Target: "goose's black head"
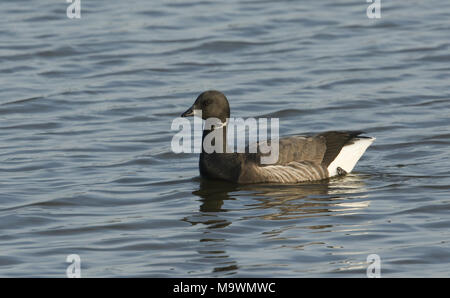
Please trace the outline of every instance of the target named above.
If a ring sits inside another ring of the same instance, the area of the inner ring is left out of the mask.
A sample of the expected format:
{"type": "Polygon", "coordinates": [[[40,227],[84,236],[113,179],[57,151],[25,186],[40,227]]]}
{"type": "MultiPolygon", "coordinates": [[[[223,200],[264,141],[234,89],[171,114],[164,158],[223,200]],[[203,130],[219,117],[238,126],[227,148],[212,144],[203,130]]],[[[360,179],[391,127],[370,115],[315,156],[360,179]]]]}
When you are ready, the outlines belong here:
{"type": "Polygon", "coordinates": [[[193,105],[185,112],[180,116],[183,117],[194,116],[194,110],[201,110],[202,114],[201,118],[205,120],[212,117],[218,118],[222,123],[226,123],[226,119],[230,117],[230,110],[228,101],[224,94],[218,91],[212,90],[203,92],[199,95],[193,105]]]}

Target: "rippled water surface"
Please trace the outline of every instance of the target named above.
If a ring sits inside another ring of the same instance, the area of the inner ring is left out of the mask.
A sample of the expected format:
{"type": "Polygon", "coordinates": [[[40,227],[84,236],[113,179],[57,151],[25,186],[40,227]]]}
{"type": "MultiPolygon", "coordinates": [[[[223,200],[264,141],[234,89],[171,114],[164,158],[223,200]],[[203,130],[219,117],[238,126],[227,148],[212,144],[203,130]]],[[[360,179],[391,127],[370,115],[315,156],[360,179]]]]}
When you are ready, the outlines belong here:
{"type": "Polygon", "coordinates": [[[67,254],[80,255],[82,277],[365,277],[369,253],[381,256],[381,276],[450,276],[450,186],[450,83],[450,1],[382,1],[381,20],[367,19],[365,0],[333,1],[179,1],[81,1],[81,20],[66,18],[66,1],[1,1],[0,8],[0,276],[65,277],[67,254]],[[362,130],[377,138],[350,175],[329,181],[296,185],[236,185],[199,178],[197,154],[172,154],[170,143],[175,132],[170,129],[172,120],[188,108],[199,93],[207,89],[219,89],[229,97],[233,117],[279,117],[282,135],[333,130],[362,130]]]}

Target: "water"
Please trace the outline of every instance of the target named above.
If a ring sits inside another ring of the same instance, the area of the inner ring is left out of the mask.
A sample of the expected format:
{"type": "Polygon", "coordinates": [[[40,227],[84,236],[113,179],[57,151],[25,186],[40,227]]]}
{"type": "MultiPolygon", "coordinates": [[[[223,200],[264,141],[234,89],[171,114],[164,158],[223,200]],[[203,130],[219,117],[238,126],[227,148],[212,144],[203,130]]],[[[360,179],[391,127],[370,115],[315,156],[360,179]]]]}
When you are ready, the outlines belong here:
{"type": "Polygon", "coordinates": [[[450,276],[449,221],[450,67],[450,3],[443,1],[382,1],[382,18],[374,21],[366,17],[367,1],[144,1],[81,1],[81,20],[66,18],[66,1],[1,1],[0,5],[0,277],[65,277],[67,254],[79,254],[83,277],[365,277],[369,253],[381,256],[381,277],[450,276]],[[186,110],[200,92],[209,89],[223,90],[231,102],[232,117],[279,117],[282,135],[341,129],[363,130],[377,138],[350,176],[325,182],[296,185],[237,185],[200,179],[197,154],[173,154],[170,148],[172,120],[186,110]]]}

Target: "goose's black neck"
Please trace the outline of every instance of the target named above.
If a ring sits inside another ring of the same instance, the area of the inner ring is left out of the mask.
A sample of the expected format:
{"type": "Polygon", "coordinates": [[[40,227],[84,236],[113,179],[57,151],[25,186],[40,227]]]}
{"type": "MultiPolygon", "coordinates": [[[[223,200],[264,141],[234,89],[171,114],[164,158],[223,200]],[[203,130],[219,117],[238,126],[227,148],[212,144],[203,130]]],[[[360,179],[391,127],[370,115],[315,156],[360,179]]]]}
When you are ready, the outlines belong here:
{"type": "Polygon", "coordinates": [[[226,139],[227,135],[227,130],[226,126],[222,126],[222,127],[210,130],[204,130],[202,140],[202,153],[200,154],[199,167],[201,176],[209,178],[225,180],[233,182],[237,182],[239,178],[241,169],[241,162],[242,162],[237,153],[226,153],[227,141],[226,139]],[[215,142],[222,140],[222,153],[218,153],[218,149],[215,145],[215,142]],[[212,153],[205,152],[205,145],[216,149],[215,151],[207,150],[212,153]]]}
{"type": "MultiPolygon", "coordinates": [[[[202,139],[202,153],[207,154],[212,154],[205,151],[205,146],[212,146],[213,148],[217,148],[214,153],[226,153],[227,143],[227,126],[225,125],[220,126],[222,127],[214,127],[211,129],[205,129],[203,130],[202,139]],[[216,147],[216,141],[220,143],[217,146],[220,146],[222,150],[221,152],[218,152],[218,147],[216,147]],[[208,135],[208,138],[205,143],[205,140],[208,135]],[[209,135],[212,134],[214,135],[209,135]]],[[[211,152],[210,150],[207,151],[211,152]]]]}

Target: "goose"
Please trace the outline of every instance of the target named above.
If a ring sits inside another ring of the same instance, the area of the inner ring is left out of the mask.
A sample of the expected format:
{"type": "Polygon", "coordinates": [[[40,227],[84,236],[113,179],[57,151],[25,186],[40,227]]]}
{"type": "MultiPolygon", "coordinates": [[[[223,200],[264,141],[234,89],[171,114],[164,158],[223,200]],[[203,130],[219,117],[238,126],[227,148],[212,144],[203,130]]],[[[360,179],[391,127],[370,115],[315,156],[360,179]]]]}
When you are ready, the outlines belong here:
{"type": "MultiPolygon", "coordinates": [[[[199,162],[200,175],[205,178],[223,180],[240,184],[265,183],[296,183],[321,180],[350,173],[366,150],[373,142],[375,138],[361,135],[363,131],[329,131],[310,136],[292,136],[279,138],[279,149],[278,160],[272,164],[261,164],[261,152],[251,153],[247,152],[243,153],[211,152],[205,152],[203,144],[200,155],[199,162]]],[[[224,94],[215,90],[210,90],[201,93],[197,98],[192,106],[183,113],[180,117],[199,116],[205,120],[213,116],[220,120],[221,125],[212,126],[203,130],[202,141],[217,128],[223,130],[222,134],[224,147],[227,143],[226,138],[227,121],[230,117],[230,108],[228,100],[224,94]],[[201,114],[196,111],[201,110],[201,114]]]]}

